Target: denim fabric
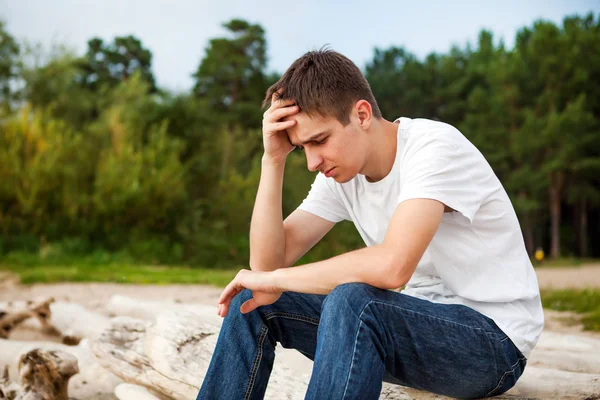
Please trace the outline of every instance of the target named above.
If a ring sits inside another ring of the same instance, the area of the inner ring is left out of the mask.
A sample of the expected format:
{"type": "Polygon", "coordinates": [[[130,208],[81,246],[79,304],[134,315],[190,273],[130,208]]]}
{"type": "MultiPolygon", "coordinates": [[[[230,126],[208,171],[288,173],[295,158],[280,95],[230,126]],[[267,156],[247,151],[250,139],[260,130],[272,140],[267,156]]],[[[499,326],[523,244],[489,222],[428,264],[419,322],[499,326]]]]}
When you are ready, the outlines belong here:
{"type": "Polygon", "coordinates": [[[248,289],[236,296],[223,323],[211,361],[197,399],[263,399],[274,361],[274,350],[277,342],[286,348],[293,348],[314,361],[313,370],[306,395],[306,399],[378,399],[384,381],[458,398],[478,398],[498,395],[513,387],[525,369],[526,359],[513,343],[491,319],[466,306],[440,304],[360,283],[349,283],[337,286],[328,296],[286,292],[274,304],[261,307],[247,314],[241,314],[238,307],[252,296],[248,289]]]}

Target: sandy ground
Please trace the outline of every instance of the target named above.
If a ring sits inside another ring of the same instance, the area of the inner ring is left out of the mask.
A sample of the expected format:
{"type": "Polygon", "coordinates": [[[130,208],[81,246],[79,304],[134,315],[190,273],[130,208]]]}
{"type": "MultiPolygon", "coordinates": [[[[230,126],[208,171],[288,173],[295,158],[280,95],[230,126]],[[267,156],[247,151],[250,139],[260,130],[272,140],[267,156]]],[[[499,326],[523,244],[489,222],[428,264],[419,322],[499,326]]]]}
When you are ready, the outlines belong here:
{"type": "Polygon", "coordinates": [[[105,305],[113,295],[117,294],[143,300],[170,301],[185,303],[197,303],[211,305],[215,305],[215,311],[217,301],[223,289],[212,286],[204,285],[142,285],[107,283],[69,283],[47,284],[19,285],[12,282],[5,282],[3,285],[0,277],[0,301],[21,300],[28,300],[40,298],[54,297],[56,301],[74,302],[101,313],[105,313],[105,305]]]}
{"type": "Polygon", "coordinates": [[[556,268],[552,267],[536,269],[540,288],[545,289],[583,288],[587,287],[594,288],[600,288],[600,264],[597,263],[593,264],[584,264],[578,267],[562,268],[556,268]]]}

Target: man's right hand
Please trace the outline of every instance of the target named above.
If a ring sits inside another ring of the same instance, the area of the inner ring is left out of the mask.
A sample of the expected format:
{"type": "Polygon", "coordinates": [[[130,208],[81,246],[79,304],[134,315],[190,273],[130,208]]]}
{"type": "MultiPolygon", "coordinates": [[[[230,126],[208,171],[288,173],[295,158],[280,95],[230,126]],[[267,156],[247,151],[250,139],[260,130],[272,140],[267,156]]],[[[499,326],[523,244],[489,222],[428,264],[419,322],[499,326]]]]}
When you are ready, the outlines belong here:
{"type": "Polygon", "coordinates": [[[271,105],[267,111],[263,114],[263,141],[265,152],[265,157],[274,162],[285,162],[287,156],[295,147],[289,140],[286,130],[295,125],[296,121],[292,119],[281,121],[285,117],[293,115],[299,112],[299,107],[294,104],[294,100],[290,99],[286,100],[276,100],[277,93],[273,93],[271,105]]]}

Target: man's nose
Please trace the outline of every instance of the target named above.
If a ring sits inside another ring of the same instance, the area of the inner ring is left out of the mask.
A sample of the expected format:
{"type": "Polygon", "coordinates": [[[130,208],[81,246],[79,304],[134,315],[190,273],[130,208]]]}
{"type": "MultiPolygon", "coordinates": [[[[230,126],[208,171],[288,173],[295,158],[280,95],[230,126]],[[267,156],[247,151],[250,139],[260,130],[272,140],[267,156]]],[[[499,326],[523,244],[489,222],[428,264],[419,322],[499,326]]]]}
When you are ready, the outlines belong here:
{"type": "Polygon", "coordinates": [[[322,163],[322,157],[316,152],[308,150],[305,146],[305,151],[307,160],[307,164],[308,170],[312,172],[316,172],[319,168],[319,167],[322,163]]]}

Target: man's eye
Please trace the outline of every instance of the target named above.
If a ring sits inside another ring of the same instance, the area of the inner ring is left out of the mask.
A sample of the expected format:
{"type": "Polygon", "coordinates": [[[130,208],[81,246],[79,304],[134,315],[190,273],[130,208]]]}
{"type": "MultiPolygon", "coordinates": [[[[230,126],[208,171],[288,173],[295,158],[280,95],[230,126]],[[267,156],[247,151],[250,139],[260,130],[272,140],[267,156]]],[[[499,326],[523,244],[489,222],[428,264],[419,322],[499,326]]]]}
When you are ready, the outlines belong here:
{"type": "Polygon", "coordinates": [[[326,142],[327,138],[324,139],[320,141],[314,141],[318,144],[324,144],[326,142]]]}

